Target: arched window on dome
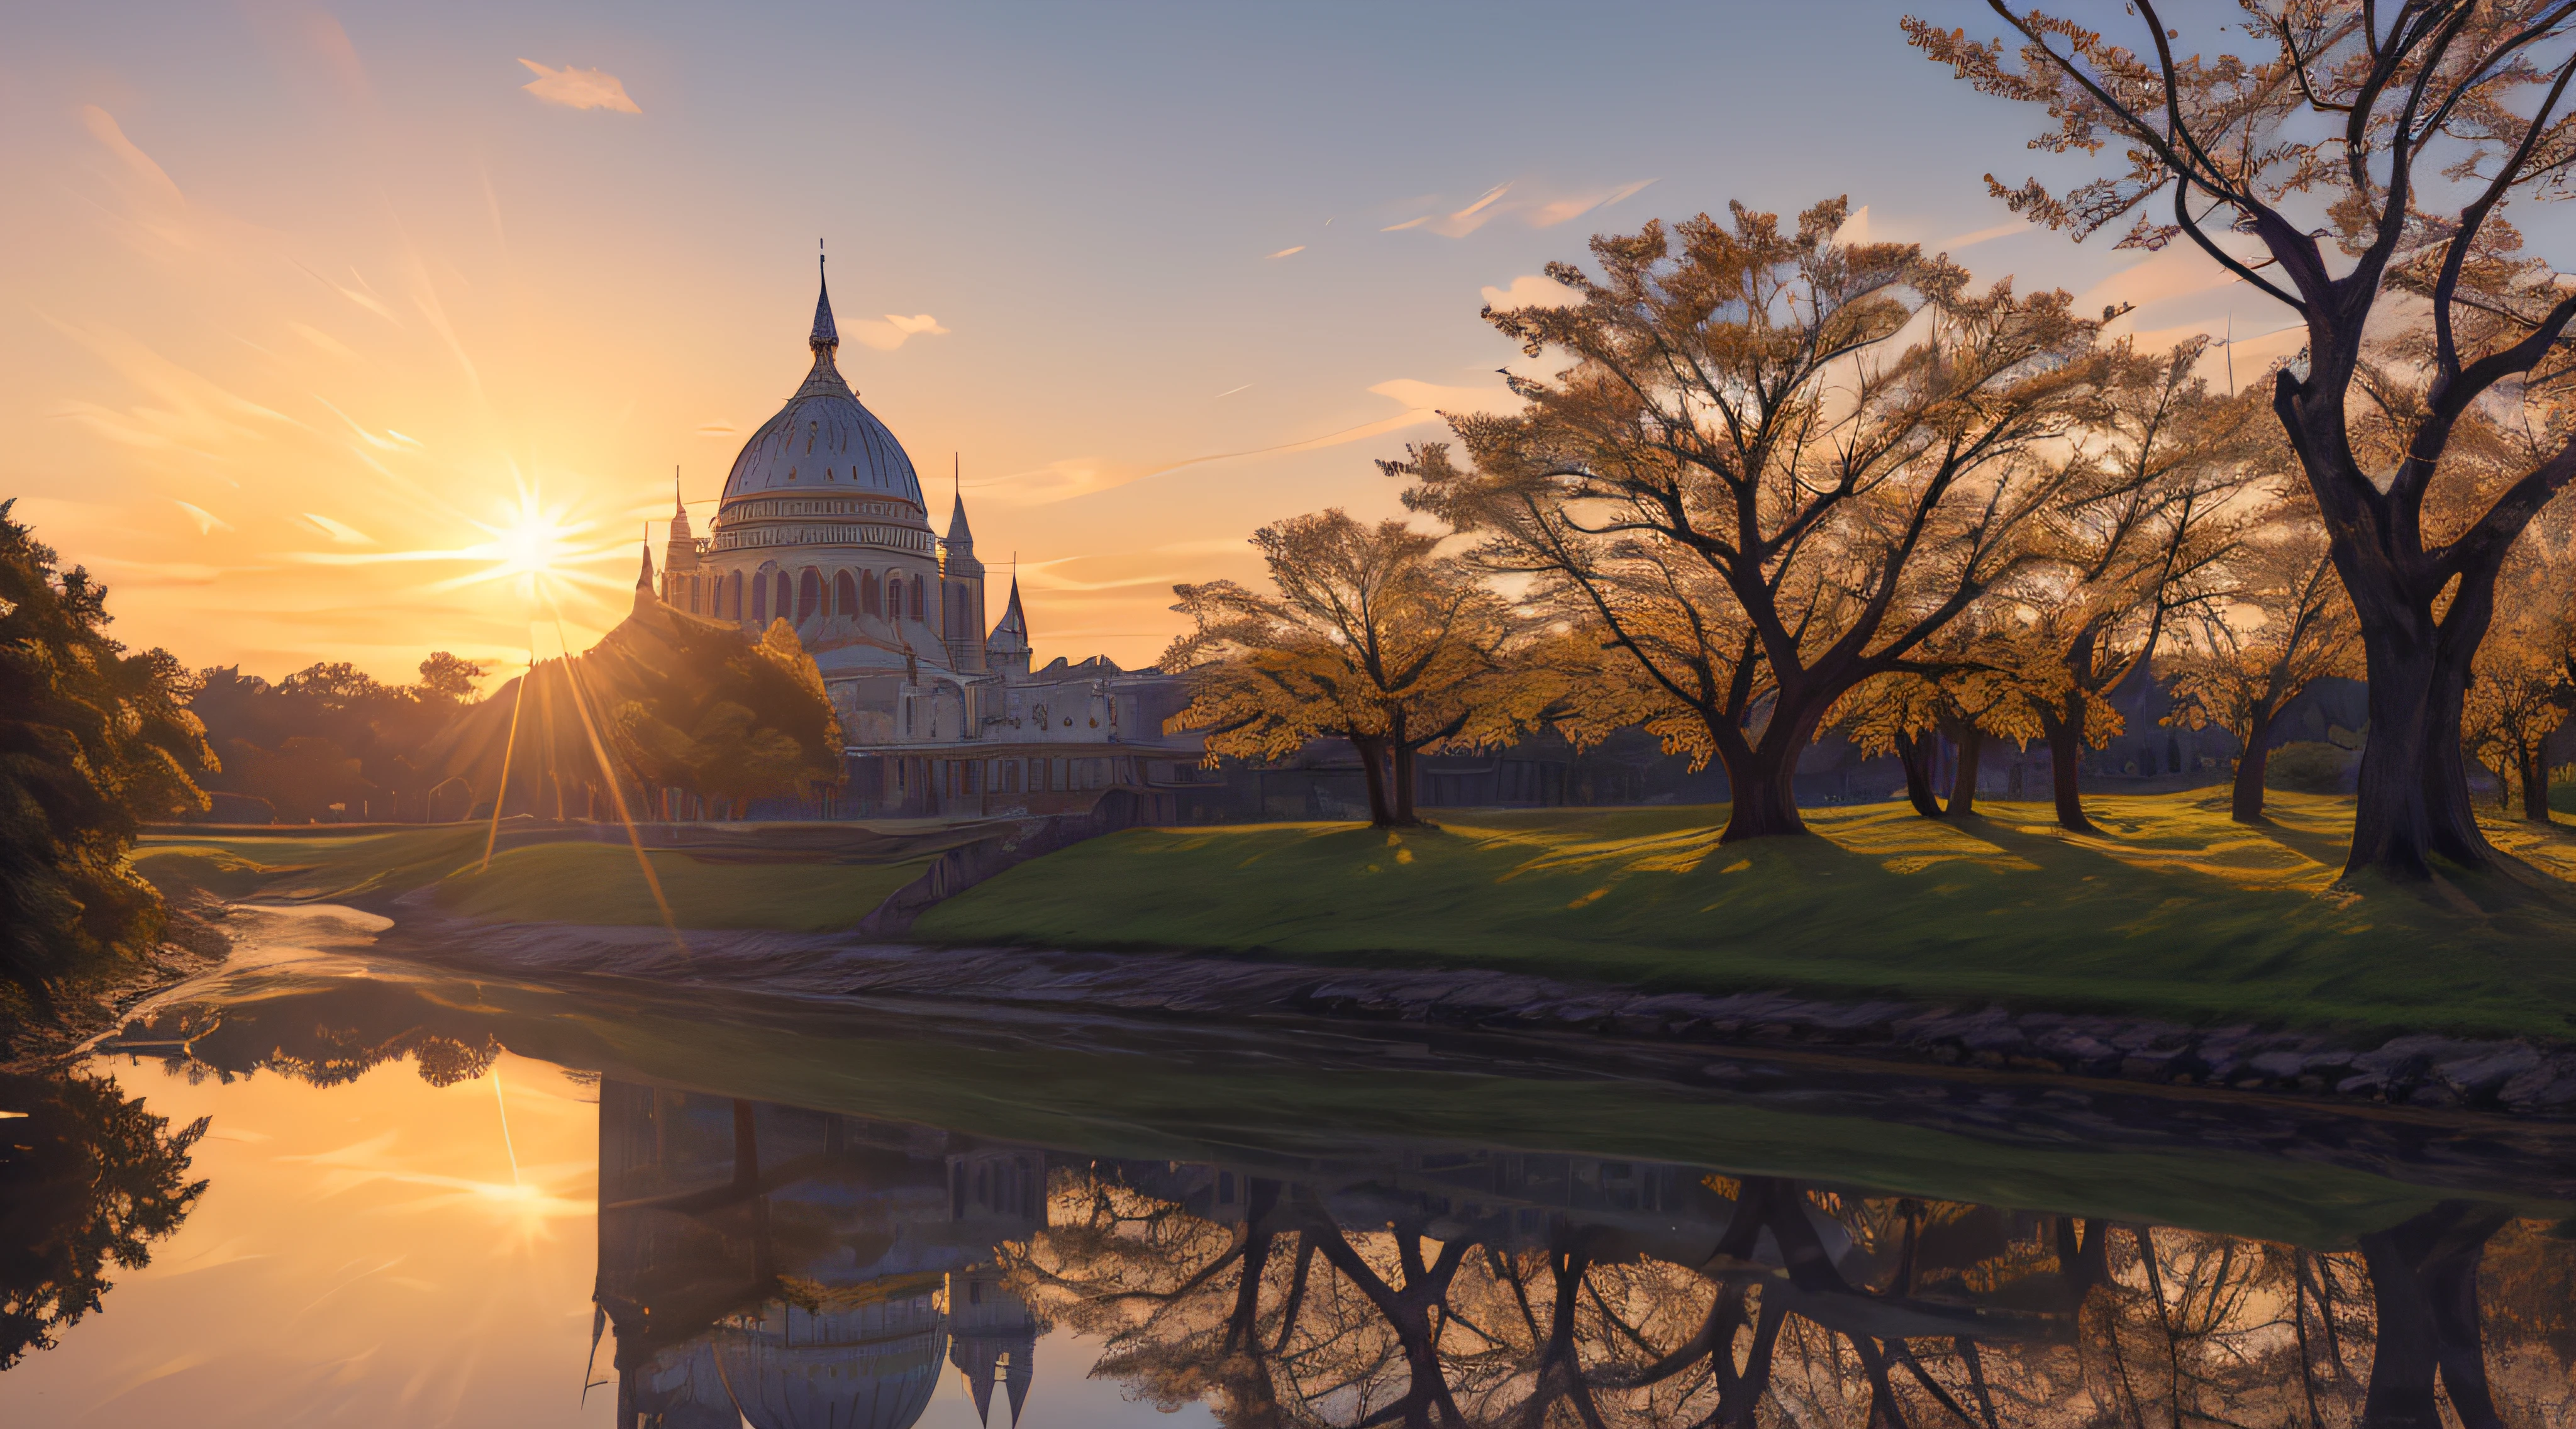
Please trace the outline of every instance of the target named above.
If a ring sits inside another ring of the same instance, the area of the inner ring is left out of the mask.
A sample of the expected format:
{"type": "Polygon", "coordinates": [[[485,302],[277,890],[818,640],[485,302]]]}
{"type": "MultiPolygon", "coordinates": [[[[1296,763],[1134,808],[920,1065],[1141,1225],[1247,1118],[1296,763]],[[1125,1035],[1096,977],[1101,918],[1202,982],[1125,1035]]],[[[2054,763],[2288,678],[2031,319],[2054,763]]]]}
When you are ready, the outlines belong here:
{"type": "Polygon", "coordinates": [[[799,578],[795,620],[799,626],[812,619],[821,612],[824,595],[824,588],[819,572],[813,567],[804,568],[799,578]]]}
{"type": "Polygon", "coordinates": [[[752,590],[751,618],[754,624],[765,627],[768,621],[769,603],[768,598],[769,582],[765,572],[755,577],[752,590]]]}
{"type": "Polygon", "coordinates": [[[887,615],[890,620],[899,621],[903,618],[903,588],[902,579],[899,573],[890,573],[887,580],[887,615]]]}
{"type": "Polygon", "coordinates": [[[912,579],[911,603],[917,619],[927,619],[927,612],[924,596],[923,578],[916,574],[912,579]]]}
{"type": "Polygon", "coordinates": [[[720,597],[725,608],[722,613],[737,621],[743,618],[743,585],[741,572],[735,571],[725,578],[723,591],[720,597]]]}
{"type": "Polygon", "coordinates": [[[788,619],[793,608],[793,583],[790,574],[782,570],[777,572],[775,579],[772,611],[775,618],[788,619]]]}
{"type": "Polygon", "coordinates": [[[855,583],[850,573],[844,570],[834,576],[834,596],[832,613],[845,618],[857,614],[857,596],[855,583]]]}
{"type": "Polygon", "coordinates": [[[866,614],[873,616],[881,614],[881,605],[879,579],[875,572],[869,571],[860,575],[862,608],[866,614]]]}

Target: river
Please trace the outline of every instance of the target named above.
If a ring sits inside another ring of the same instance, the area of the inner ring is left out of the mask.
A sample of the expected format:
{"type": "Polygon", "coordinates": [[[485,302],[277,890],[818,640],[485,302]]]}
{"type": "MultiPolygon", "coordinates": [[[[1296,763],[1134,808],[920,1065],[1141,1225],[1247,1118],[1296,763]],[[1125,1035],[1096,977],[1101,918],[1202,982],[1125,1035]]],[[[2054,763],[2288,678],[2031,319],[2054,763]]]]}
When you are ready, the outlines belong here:
{"type": "Polygon", "coordinates": [[[794,1001],[593,978],[514,983],[382,956],[363,915],[276,912],[225,968],[152,1005],[66,1077],[1,1082],[0,1424],[71,1425],[1081,1426],[1134,1424],[2141,1425],[2576,1424],[2576,1127],[1789,1056],[1634,1053],[1600,1043],[1272,1021],[1205,1023],[992,1010],[962,1000],[794,1001]]]}

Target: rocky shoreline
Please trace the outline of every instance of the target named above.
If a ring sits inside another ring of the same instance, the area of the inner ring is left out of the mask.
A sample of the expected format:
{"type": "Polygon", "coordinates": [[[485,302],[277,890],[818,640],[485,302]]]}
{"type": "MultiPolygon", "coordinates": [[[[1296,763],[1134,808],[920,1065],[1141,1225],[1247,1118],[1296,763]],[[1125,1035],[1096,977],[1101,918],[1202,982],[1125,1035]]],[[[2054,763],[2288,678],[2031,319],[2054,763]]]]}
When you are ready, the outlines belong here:
{"type": "Polygon", "coordinates": [[[152,951],[125,975],[58,1006],[56,1022],[13,1025],[0,1018],[0,1074],[37,1074],[50,1071],[79,1056],[90,1044],[117,1031],[138,1008],[193,977],[221,965],[233,945],[222,925],[229,909],[216,899],[201,897],[170,902],[168,927],[152,951]]]}
{"type": "MultiPolygon", "coordinates": [[[[1478,1031],[1586,1035],[1677,1049],[1792,1049],[1901,1062],[2279,1094],[2430,1109],[2459,1108],[2550,1116],[2576,1115],[2576,1048],[2413,1034],[2352,1046],[2315,1034],[2095,1015],[1933,1006],[1890,1000],[1838,1001],[1775,992],[1658,994],[1487,970],[1360,969],[1163,952],[1093,952],[875,942],[839,935],[701,931],[549,925],[492,925],[451,918],[415,895],[385,909],[397,920],[377,947],[412,960],[531,976],[607,976],[796,996],[912,999],[1193,1018],[1311,1018],[1420,1025],[1478,1031]]],[[[1722,1062],[1706,1070],[1719,1081],[1735,1069],[1722,1062]]]]}

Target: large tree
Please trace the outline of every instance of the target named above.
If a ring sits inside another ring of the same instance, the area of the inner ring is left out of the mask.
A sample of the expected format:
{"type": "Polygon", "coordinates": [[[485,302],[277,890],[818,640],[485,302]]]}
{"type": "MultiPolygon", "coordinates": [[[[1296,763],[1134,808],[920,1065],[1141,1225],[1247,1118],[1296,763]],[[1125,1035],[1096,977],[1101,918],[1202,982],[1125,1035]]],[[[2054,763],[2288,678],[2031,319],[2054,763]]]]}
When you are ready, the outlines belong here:
{"type": "Polygon", "coordinates": [[[1775,216],[1745,209],[1593,240],[1598,276],[1559,262],[1546,271],[1578,301],[1485,314],[1530,355],[1570,359],[1553,381],[1514,379],[1529,407],[1520,415],[1452,417],[1468,465],[1433,444],[1386,468],[1414,480],[1405,501],[1481,538],[1480,562],[1528,577],[1539,600],[1626,652],[1676,715],[1657,724],[1670,745],[1722,761],[1732,790],[1725,840],[1805,832],[1791,787],[1798,759],[1832,708],[1853,685],[1889,671],[1926,670],[1924,644],[2032,557],[2025,530],[2066,478],[2065,440],[2097,388],[2096,323],[2074,316],[2063,292],[1973,291],[1965,271],[1912,245],[1841,243],[1847,200],[1813,206],[1785,232],[1775,216]]]}
{"type": "Polygon", "coordinates": [[[14,502],[0,500],[0,972],[22,1003],[14,1010],[0,997],[0,1029],[13,1011],[53,1016],[58,994],[116,976],[149,952],[164,929],[164,904],[126,861],[143,822],[206,807],[193,777],[216,766],[199,723],[182,705],[187,678],[175,659],[159,649],[132,655],[107,634],[106,590],[81,567],[59,568],[57,555],[10,515],[14,502]]]}
{"type": "Polygon", "coordinates": [[[2244,58],[2185,41],[2149,0],[2124,6],[2141,52],[2069,20],[1989,0],[2020,40],[2015,50],[1907,18],[1910,40],[1983,91],[2045,107],[2054,122],[2033,147],[2084,156],[2119,150],[2108,170],[2065,191],[1988,182],[2017,212],[2080,237],[2130,218],[2123,245],[2155,249],[2185,239],[2247,287],[2289,308],[2306,326],[2305,356],[2275,373],[2271,402],[2299,460],[2358,619],[2368,669],[2370,724],[2347,876],[2367,870],[2405,879],[2429,877],[2437,858],[2480,867],[2495,857],[2474,819],[2462,761],[2461,706],[2509,546],[2543,505],[2576,476],[2576,445],[2562,423],[2533,459],[2503,468],[2482,457],[2476,429],[2545,409],[2576,302],[2546,267],[2523,258],[2502,212],[2512,197],[2563,189],[2576,153],[2566,91],[2576,72],[2576,7],[2554,0],[2248,0],[2244,58]]]}
{"type": "Polygon", "coordinates": [[[1207,729],[1209,753],[1277,759],[1320,737],[1347,740],[1361,759],[1374,825],[1415,826],[1415,756],[1455,741],[1503,742],[1534,713],[1527,698],[1535,682],[1518,678],[1509,655],[1523,628],[1507,604],[1473,569],[1438,552],[1442,538],[1390,519],[1368,527],[1336,508],[1263,527],[1251,539],[1265,560],[1275,593],[1266,595],[1229,581],[1176,586],[1177,609],[1196,627],[1166,649],[1162,668],[1190,675],[1193,699],[1170,723],[1174,729],[1207,729]]]}
{"type": "Polygon", "coordinates": [[[430,773],[471,787],[475,808],[566,817],[606,818],[620,789],[638,817],[681,817],[670,792],[691,796],[701,811],[739,818],[760,798],[803,797],[813,785],[839,782],[843,734],[817,667],[787,622],[775,621],[755,640],[733,625],[647,601],[585,653],[542,663],[468,710],[427,753],[430,773]]]}

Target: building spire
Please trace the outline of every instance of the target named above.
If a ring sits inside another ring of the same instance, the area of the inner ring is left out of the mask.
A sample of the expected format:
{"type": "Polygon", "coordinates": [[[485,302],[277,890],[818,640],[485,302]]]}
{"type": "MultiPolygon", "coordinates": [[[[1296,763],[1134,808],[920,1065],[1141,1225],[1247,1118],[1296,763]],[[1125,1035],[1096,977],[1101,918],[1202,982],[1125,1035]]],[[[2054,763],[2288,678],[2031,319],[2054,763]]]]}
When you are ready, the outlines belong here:
{"type": "Polygon", "coordinates": [[[818,239],[818,298],[809,344],[816,352],[818,359],[827,359],[838,344],[837,331],[829,301],[827,274],[825,270],[826,256],[821,253],[818,239]]]}
{"type": "Polygon", "coordinates": [[[674,473],[675,521],[684,521],[686,516],[685,503],[682,497],[681,468],[675,463],[674,473]]]}
{"type": "Polygon", "coordinates": [[[972,537],[962,500],[962,465],[952,452],[953,467],[952,476],[953,503],[952,516],[945,543],[955,553],[971,557],[972,537]]]}

